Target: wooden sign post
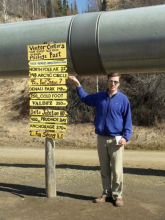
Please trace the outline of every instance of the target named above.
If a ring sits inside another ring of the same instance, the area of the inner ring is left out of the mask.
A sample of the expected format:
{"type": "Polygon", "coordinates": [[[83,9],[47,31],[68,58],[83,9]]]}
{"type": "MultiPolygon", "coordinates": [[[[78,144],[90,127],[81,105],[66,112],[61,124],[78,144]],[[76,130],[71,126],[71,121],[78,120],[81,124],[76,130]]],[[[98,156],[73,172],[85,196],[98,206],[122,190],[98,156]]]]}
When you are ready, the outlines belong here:
{"type": "Polygon", "coordinates": [[[46,196],[49,198],[56,197],[56,184],[55,167],[55,158],[54,154],[55,148],[55,143],[54,139],[46,138],[45,141],[45,174],[46,192],[46,196]]]}
{"type": "Polygon", "coordinates": [[[51,43],[49,44],[33,45],[29,45],[28,48],[29,72],[29,77],[32,79],[29,81],[30,103],[30,113],[31,117],[30,120],[30,128],[33,131],[29,131],[29,136],[41,137],[45,138],[45,173],[46,195],[49,198],[56,197],[56,189],[55,166],[55,158],[54,154],[55,148],[55,139],[64,139],[64,133],[59,133],[66,130],[67,117],[67,113],[62,110],[55,110],[50,108],[54,107],[63,107],[67,106],[67,94],[63,92],[67,92],[67,87],[65,86],[68,75],[67,70],[66,47],[66,43],[51,43]],[[45,130],[43,131],[37,131],[40,130],[45,130]]]}

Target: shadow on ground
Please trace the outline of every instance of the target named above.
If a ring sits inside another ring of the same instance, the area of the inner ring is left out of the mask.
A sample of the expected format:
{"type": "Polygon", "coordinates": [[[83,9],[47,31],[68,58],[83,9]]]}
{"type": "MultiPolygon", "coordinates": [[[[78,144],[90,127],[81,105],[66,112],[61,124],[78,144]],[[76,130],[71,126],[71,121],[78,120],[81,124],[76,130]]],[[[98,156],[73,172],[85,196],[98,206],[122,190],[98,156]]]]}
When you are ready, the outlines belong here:
{"type": "MultiPolygon", "coordinates": [[[[7,192],[18,196],[22,198],[25,198],[25,196],[45,197],[46,197],[45,190],[45,188],[40,188],[29,186],[24,185],[16,184],[0,183],[0,191],[7,192]]],[[[68,193],[62,192],[57,191],[57,196],[73,198],[73,199],[84,200],[94,200],[95,198],[90,196],[80,195],[68,193]]]]}
{"type": "MultiPolygon", "coordinates": [[[[161,176],[165,177],[165,170],[149,169],[151,168],[145,169],[147,168],[125,168],[124,166],[124,173],[138,175],[156,176],[161,176]]],[[[64,164],[58,164],[60,165],[56,165],[56,169],[71,169],[82,170],[86,170],[99,171],[100,170],[100,166],[88,166],[64,164]]],[[[12,164],[0,163],[0,167],[12,167],[29,168],[44,168],[45,166],[46,165],[32,164],[12,164]]]]}

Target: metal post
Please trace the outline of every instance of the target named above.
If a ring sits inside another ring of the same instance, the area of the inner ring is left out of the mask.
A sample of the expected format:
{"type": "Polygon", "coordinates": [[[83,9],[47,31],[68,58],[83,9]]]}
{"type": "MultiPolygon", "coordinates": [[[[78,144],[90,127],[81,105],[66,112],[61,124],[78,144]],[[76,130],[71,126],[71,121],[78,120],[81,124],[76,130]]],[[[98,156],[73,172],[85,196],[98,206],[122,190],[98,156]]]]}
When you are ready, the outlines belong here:
{"type": "Polygon", "coordinates": [[[96,76],[96,84],[97,92],[99,92],[98,85],[98,76],[96,76]]]}
{"type": "Polygon", "coordinates": [[[54,139],[50,139],[46,138],[45,141],[45,172],[46,190],[46,195],[49,199],[50,198],[56,197],[56,186],[55,169],[55,159],[54,155],[55,145],[55,141],[54,139]]]}

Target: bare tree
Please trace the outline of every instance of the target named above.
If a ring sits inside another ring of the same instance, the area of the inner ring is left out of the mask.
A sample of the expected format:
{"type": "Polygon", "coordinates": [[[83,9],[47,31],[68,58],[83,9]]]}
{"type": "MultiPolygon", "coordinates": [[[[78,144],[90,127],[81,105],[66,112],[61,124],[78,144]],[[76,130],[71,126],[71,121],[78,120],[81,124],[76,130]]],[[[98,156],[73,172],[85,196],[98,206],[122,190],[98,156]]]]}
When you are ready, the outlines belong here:
{"type": "Polygon", "coordinates": [[[88,0],[87,3],[87,11],[90,12],[94,12],[101,11],[102,5],[102,0],[88,0]]]}
{"type": "Polygon", "coordinates": [[[7,13],[7,4],[6,0],[3,0],[3,13],[4,23],[6,23],[8,18],[7,13]]]}

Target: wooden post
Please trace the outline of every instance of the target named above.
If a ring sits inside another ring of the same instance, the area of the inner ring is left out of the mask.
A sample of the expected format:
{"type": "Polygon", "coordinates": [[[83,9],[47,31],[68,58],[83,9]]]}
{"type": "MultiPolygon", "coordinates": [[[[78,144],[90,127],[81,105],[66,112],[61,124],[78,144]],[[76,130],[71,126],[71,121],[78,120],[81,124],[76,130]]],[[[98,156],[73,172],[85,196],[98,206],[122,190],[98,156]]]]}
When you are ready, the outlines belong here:
{"type": "Polygon", "coordinates": [[[54,155],[55,145],[55,141],[54,139],[50,139],[46,138],[45,141],[45,172],[46,190],[46,196],[49,198],[56,197],[56,186],[55,169],[55,159],[54,155]]]}

